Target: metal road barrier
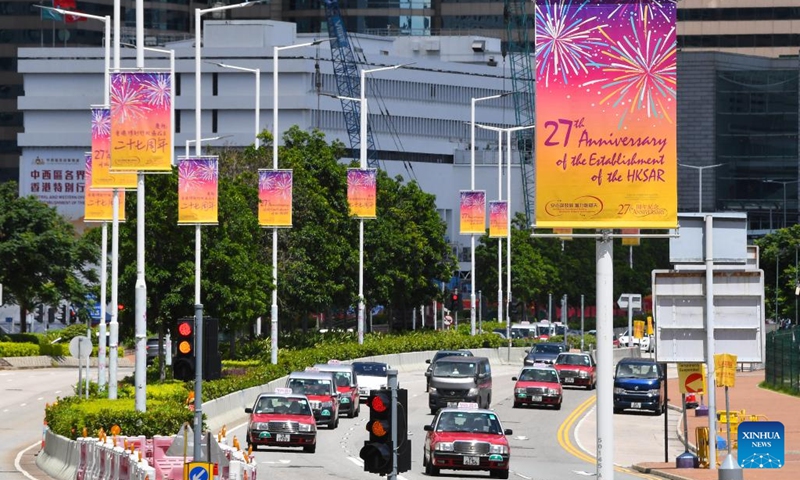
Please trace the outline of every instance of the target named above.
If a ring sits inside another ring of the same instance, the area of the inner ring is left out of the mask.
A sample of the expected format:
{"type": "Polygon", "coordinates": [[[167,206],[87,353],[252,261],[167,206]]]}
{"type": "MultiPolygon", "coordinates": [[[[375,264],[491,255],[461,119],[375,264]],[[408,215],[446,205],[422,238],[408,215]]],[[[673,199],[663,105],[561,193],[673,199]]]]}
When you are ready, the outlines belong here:
{"type": "Polygon", "coordinates": [[[709,468],[710,464],[709,459],[709,451],[710,447],[709,442],[709,427],[696,427],[695,433],[696,437],[697,452],[699,468],[709,468]]]}

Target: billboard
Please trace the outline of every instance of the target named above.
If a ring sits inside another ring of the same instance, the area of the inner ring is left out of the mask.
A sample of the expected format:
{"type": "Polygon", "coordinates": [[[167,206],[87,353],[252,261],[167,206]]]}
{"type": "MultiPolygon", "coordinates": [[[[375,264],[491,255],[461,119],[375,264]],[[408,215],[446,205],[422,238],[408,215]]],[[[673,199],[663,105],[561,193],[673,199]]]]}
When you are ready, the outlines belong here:
{"type": "Polygon", "coordinates": [[[79,230],[83,230],[85,175],[85,154],[86,148],[25,148],[20,158],[19,171],[19,190],[20,196],[26,196],[33,195],[41,201],[54,208],[71,222],[79,230]]]}
{"type": "Polygon", "coordinates": [[[535,0],[536,157],[536,228],[676,228],[677,222],[676,77],[676,5],[674,1],[568,2],[561,0],[535,0]]]}

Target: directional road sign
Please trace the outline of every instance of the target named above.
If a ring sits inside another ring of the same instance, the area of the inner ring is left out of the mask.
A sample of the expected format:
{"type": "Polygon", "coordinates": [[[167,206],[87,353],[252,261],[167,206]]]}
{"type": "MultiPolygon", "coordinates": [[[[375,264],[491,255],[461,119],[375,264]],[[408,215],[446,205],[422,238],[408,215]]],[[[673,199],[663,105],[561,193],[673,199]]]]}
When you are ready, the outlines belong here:
{"type": "Polygon", "coordinates": [[[620,295],[620,296],[617,302],[619,308],[626,309],[629,307],[629,301],[631,304],[631,308],[635,310],[637,309],[641,309],[641,305],[642,299],[641,294],[624,293],[620,295]]]}
{"type": "Polygon", "coordinates": [[[205,462],[189,462],[184,470],[185,474],[184,476],[184,480],[210,480],[210,465],[205,462]]]}

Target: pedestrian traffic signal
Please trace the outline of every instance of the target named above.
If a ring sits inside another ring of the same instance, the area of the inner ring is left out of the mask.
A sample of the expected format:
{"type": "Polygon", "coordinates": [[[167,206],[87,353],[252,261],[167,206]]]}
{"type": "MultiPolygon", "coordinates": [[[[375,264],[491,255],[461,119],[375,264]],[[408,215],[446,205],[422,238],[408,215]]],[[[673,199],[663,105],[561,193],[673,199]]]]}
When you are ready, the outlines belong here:
{"type": "Polygon", "coordinates": [[[195,337],[194,318],[189,317],[178,320],[177,327],[177,351],[176,356],[173,362],[173,375],[175,379],[186,381],[193,379],[195,374],[195,337]]]}
{"type": "Polygon", "coordinates": [[[49,306],[48,311],[48,323],[53,324],[51,323],[55,323],[56,315],[56,309],[49,306]]]}
{"type": "Polygon", "coordinates": [[[56,316],[56,318],[60,323],[65,324],[67,323],[67,306],[65,305],[61,305],[56,316]]]}
{"type": "Polygon", "coordinates": [[[364,446],[360,452],[360,457],[364,462],[364,471],[385,475],[391,473],[393,464],[392,445],[392,426],[391,422],[392,414],[391,389],[382,389],[378,390],[372,390],[366,404],[370,410],[370,417],[365,429],[369,432],[369,441],[365,441],[364,446]]]}
{"type": "Polygon", "coordinates": [[[34,314],[34,318],[36,322],[42,323],[44,320],[44,308],[41,304],[37,306],[34,314]]]}

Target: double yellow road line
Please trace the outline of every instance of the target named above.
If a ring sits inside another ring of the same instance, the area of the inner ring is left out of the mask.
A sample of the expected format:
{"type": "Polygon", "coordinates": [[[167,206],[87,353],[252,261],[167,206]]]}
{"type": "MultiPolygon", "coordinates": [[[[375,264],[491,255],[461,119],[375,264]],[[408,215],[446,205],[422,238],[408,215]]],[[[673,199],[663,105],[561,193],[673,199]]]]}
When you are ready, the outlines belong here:
{"type": "MultiPolygon", "coordinates": [[[[580,449],[573,444],[570,435],[579,419],[596,403],[596,395],[592,395],[575,409],[570,414],[560,426],[557,433],[557,440],[560,446],[566,451],[577,458],[593,465],[596,465],[596,459],[580,449]]],[[[637,472],[627,468],[620,467],[615,465],[614,470],[647,479],[655,479],[655,477],[637,472]]]]}

